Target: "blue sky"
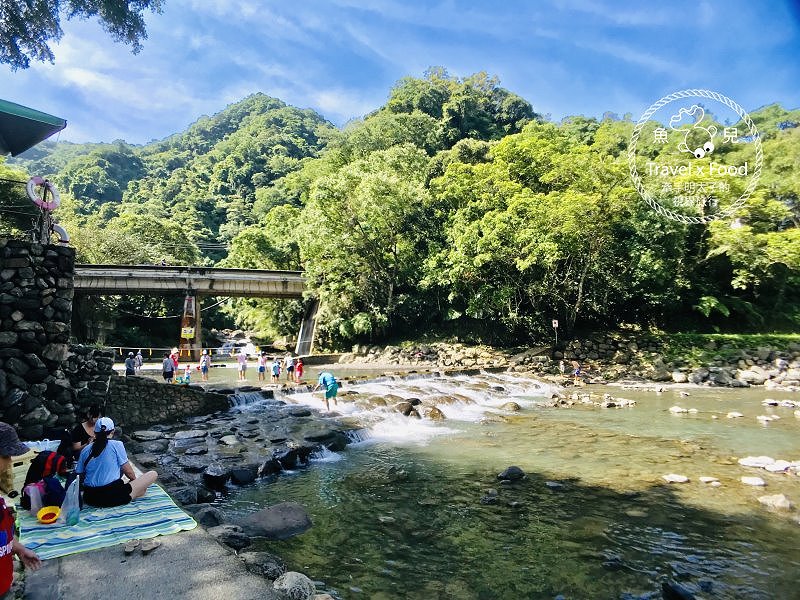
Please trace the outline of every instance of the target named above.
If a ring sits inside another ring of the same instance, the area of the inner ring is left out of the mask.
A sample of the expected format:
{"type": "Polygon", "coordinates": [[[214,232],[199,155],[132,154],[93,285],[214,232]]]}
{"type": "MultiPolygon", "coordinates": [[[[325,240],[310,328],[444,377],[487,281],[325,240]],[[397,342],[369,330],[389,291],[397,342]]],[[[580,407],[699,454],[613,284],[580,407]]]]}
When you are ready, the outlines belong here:
{"type": "Polygon", "coordinates": [[[797,1],[715,1],[643,2],[572,0],[519,0],[416,2],[409,0],[297,0],[293,2],[258,0],[166,0],[163,14],[147,16],[149,36],[141,53],[133,56],[127,46],[114,43],[95,21],[66,21],[62,41],[54,46],[55,65],[39,63],[22,72],[0,65],[0,97],[68,119],[60,140],[149,142],[181,130],[204,114],[212,114],[254,92],[264,92],[297,106],[314,108],[338,126],[383,104],[392,85],[404,75],[420,76],[430,65],[441,65],[460,77],[481,70],[499,76],[502,85],[528,99],[537,111],[557,119],[573,114],[599,116],[606,111],[639,115],[654,101],[670,92],[695,86],[725,93],[749,111],[776,101],[791,109],[800,106],[800,8],[797,1]]]}

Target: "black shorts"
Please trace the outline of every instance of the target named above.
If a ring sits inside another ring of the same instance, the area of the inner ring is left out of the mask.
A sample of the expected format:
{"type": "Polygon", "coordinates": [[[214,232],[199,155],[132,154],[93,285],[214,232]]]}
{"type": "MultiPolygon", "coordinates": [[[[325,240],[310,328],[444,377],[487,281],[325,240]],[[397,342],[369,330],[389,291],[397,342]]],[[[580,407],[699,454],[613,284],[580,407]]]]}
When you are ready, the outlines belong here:
{"type": "Polygon", "coordinates": [[[164,371],[162,372],[163,378],[164,380],[168,381],[173,379],[173,375],[174,371],[164,371]]]}
{"type": "Polygon", "coordinates": [[[100,487],[84,486],[84,491],[83,498],[86,504],[96,507],[111,507],[123,505],[130,503],[132,499],[130,495],[132,490],[130,483],[124,483],[121,478],[111,483],[100,487]]]}

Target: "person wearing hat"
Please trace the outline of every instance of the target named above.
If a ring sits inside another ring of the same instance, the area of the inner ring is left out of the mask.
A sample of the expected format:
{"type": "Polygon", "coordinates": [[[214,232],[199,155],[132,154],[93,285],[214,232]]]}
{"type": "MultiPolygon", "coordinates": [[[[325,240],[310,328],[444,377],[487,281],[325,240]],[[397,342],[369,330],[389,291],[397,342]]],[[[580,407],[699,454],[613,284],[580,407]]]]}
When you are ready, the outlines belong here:
{"type": "MultiPolygon", "coordinates": [[[[26,568],[36,570],[42,565],[41,560],[36,553],[27,548],[14,538],[14,517],[2,498],[0,498],[0,596],[8,592],[13,581],[13,555],[17,555],[26,568]]],[[[0,473],[10,469],[12,464],[12,457],[25,454],[29,451],[28,447],[21,443],[14,428],[7,424],[0,422],[0,473]]]]}
{"type": "Polygon", "coordinates": [[[145,495],[147,488],[157,480],[156,471],[149,471],[137,477],[128,459],[123,443],[113,439],[115,426],[111,418],[101,417],[95,422],[95,440],[81,451],[76,468],[76,473],[81,475],[84,486],[84,502],[96,507],[110,507],[123,505],[145,495]],[[122,475],[128,478],[128,484],[122,479],[122,475]]]}
{"type": "Polygon", "coordinates": [[[136,362],[134,356],[134,352],[129,352],[127,357],[124,362],[125,366],[125,372],[126,376],[135,375],[136,362]]]}

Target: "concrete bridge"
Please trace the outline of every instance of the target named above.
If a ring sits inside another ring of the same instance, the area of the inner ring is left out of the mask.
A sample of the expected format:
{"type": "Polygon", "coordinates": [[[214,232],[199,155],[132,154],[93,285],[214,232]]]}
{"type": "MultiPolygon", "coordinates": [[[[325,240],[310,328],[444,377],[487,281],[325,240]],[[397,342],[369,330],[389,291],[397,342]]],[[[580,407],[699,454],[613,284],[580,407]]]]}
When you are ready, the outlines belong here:
{"type": "Polygon", "coordinates": [[[270,298],[301,298],[306,287],[302,271],[277,271],[250,269],[211,268],[182,266],[120,265],[80,265],[75,265],[74,281],[76,292],[101,295],[164,294],[270,298]]]}
{"type": "MultiPolygon", "coordinates": [[[[289,271],[178,266],[128,265],[91,265],[75,264],[74,283],[76,293],[99,295],[185,295],[184,313],[181,325],[181,347],[190,351],[196,361],[202,348],[201,325],[201,296],[300,299],[307,286],[302,271],[289,271]]],[[[298,352],[310,353],[313,337],[315,310],[308,324],[308,315],[301,329],[301,338],[309,338],[302,349],[298,343],[298,352]]]]}

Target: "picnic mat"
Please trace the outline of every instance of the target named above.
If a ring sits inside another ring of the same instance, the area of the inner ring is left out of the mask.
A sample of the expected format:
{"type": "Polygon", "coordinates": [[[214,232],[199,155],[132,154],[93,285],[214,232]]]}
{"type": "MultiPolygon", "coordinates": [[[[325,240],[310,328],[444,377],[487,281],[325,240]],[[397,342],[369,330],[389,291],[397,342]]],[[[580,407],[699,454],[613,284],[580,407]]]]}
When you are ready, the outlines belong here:
{"type": "Polygon", "coordinates": [[[59,525],[43,525],[26,511],[18,511],[17,522],[20,529],[20,541],[43,559],[50,559],[76,553],[94,550],[122,543],[134,539],[143,539],[161,535],[167,535],[195,528],[198,524],[177,506],[162,488],[153,483],[144,496],[126,505],[110,508],[95,508],[85,505],[81,511],[79,523],[73,526],[59,525]]]}

